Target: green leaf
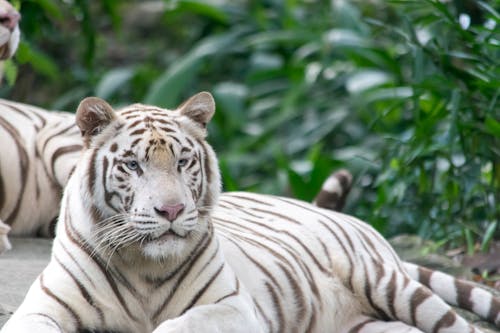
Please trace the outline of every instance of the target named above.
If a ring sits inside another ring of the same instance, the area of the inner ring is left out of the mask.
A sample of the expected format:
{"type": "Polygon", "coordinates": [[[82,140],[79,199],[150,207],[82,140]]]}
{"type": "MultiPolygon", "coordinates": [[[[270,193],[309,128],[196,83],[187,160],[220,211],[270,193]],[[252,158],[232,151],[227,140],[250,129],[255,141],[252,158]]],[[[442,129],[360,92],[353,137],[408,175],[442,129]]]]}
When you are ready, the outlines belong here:
{"type": "Polygon", "coordinates": [[[301,45],[312,40],[315,36],[302,30],[294,31],[270,31],[262,32],[255,34],[251,35],[247,40],[247,45],[251,47],[263,46],[267,44],[272,45],[277,45],[281,44],[290,45],[301,45]]]}
{"type": "Polygon", "coordinates": [[[37,1],[31,0],[37,3],[43,10],[49,16],[57,20],[61,20],[65,18],[62,12],[57,3],[60,1],[50,0],[35,0],[37,1]]]}
{"type": "Polygon", "coordinates": [[[180,59],[174,63],[153,83],[144,99],[145,103],[166,107],[175,107],[180,101],[181,93],[186,91],[187,86],[196,78],[203,63],[206,57],[226,49],[233,43],[240,34],[240,31],[208,37],[202,40],[189,52],[180,59]]]}
{"type": "Polygon", "coordinates": [[[312,200],[313,196],[310,191],[308,185],[304,179],[296,172],[290,168],[288,168],[287,173],[291,191],[295,197],[303,200],[308,201],[312,200]]]}
{"type": "Polygon", "coordinates": [[[225,11],[222,10],[222,6],[213,5],[209,3],[201,1],[194,1],[182,0],[177,2],[177,10],[192,12],[206,17],[223,24],[228,24],[228,17],[225,11]]]}
{"type": "Polygon", "coordinates": [[[25,42],[21,41],[18,48],[15,58],[21,64],[29,63],[33,68],[37,72],[51,79],[56,79],[59,73],[59,69],[56,63],[49,57],[45,54],[31,47],[25,42]]]}
{"type": "Polygon", "coordinates": [[[18,69],[14,62],[10,59],[4,61],[4,69],[3,67],[5,77],[8,85],[13,86],[16,80],[18,72],[18,69]]]}
{"type": "Polygon", "coordinates": [[[470,229],[466,228],[464,231],[465,238],[467,250],[467,254],[470,255],[474,254],[475,250],[475,247],[473,238],[470,229]]]}
{"type": "Polygon", "coordinates": [[[235,191],[239,190],[239,187],[235,179],[231,176],[231,172],[227,162],[226,159],[222,158],[223,159],[219,159],[219,163],[222,177],[222,181],[224,189],[224,191],[235,191]]]}
{"type": "MultiPolygon", "coordinates": [[[[500,21],[500,14],[492,7],[487,3],[483,1],[477,1],[478,5],[490,13],[497,23],[499,23],[500,21]]],[[[498,7],[498,2],[497,5],[498,7]]]]}
{"type": "Polygon", "coordinates": [[[481,251],[483,252],[487,252],[489,248],[489,246],[495,234],[497,228],[498,222],[496,221],[491,223],[490,223],[483,237],[483,239],[481,245],[481,251]]]}
{"type": "Polygon", "coordinates": [[[495,136],[496,137],[500,137],[500,122],[488,115],[485,120],[484,125],[487,132],[495,136]]]}
{"type": "Polygon", "coordinates": [[[105,73],[97,85],[95,92],[96,96],[105,99],[110,99],[115,92],[129,82],[136,72],[135,68],[125,67],[113,69],[105,73]]]}
{"type": "Polygon", "coordinates": [[[346,88],[350,94],[354,94],[359,93],[387,83],[391,81],[390,75],[383,71],[377,70],[360,70],[352,73],[349,77],[346,82],[346,88]]]}

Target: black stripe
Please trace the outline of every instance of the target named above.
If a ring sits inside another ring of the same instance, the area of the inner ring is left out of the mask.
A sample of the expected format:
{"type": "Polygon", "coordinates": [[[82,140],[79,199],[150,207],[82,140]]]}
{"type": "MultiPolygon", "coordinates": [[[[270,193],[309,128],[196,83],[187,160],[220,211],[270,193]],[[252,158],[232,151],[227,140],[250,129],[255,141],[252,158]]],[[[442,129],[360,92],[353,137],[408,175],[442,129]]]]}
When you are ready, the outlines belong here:
{"type": "Polygon", "coordinates": [[[43,292],[45,292],[49,297],[53,299],[58,303],[65,309],[68,311],[73,318],[75,322],[77,327],[81,327],[82,323],[81,319],[78,314],[74,311],[72,307],[70,306],[64,301],[56,295],[48,288],[44,285],[44,277],[43,272],[42,272],[39,277],[40,286],[43,292]]]}
{"type": "MultiPolygon", "coordinates": [[[[74,153],[82,150],[84,146],[80,145],[76,144],[77,145],[73,145],[61,147],[55,150],[51,158],[51,168],[54,176],[54,180],[56,180],[56,176],[55,167],[56,161],[62,156],[68,154],[74,153]]],[[[58,184],[64,187],[66,185],[64,184],[58,184]]]]}
{"type": "Polygon", "coordinates": [[[268,277],[279,290],[280,294],[284,294],[280,284],[276,279],[272,273],[266,268],[256,260],[252,258],[249,254],[247,254],[241,246],[236,242],[230,239],[228,239],[232,244],[240,250],[242,254],[256,266],[262,273],[268,277]]]}
{"type": "MultiPolygon", "coordinates": [[[[54,138],[59,139],[61,135],[71,130],[76,126],[75,123],[72,122],[72,123],[64,127],[57,132],[53,133],[45,139],[41,149],[42,154],[44,153],[49,142],[53,140],[54,138]]],[[[53,127],[55,127],[59,125],[59,122],[58,124],[53,127]]]]}
{"type": "Polygon", "coordinates": [[[82,296],[89,305],[93,308],[94,308],[98,315],[102,326],[104,323],[104,315],[102,310],[96,305],[95,301],[92,297],[88,291],[78,278],[69,270],[67,266],[63,264],[63,263],[58,257],[55,253],[53,257],[56,261],[61,267],[71,278],[77,286],[82,296]]]}
{"type": "Polygon", "coordinates": [[[209,288],[219,275],[224,267],[224,262],[219,268],[210,278],[205,284],[195,295],[187,306],[182,310],[180,315],[182,315],[188,310],[194,306],[197,302],[204,294],[208,288],[209,288]]]}
{"type": "MultiPolygon", "coordinates": [[[[23,198],[25,193],[28,176],[30,165],[30,161],[29,156],[21,140],[21,136],[17,129],[15,128],[2,117],[0,117],[0,124],[11,136],[15,143],[19,156],[19,164],[21,172],[20,179],[20,192],[16,199],[14,208],[7,217],[3,220],[6,224],[11,225],[16,219],[21,207],[23,198]]],[[[5,199],[2,195],[0,198],[0,212],[5,204],[5,199]]]]}
{"type": "Polygon", "coordinates": [[[397,275],[395,270],[393,270],[392,273],[390,281],[388,282],[386,296],[386,302],[387,304],[392,318],[396,318],[395,305],[394,303],[395,301],[397,286],[397,275]]]}
{"type": "Polygon", "coordinates": [[[246,196],[233,193],[226,193],[226,195],[231,196],[231,197],[251,202],[260,204],[266,206],[273,207],[275,206],[267,202],[263,201],[250,197],[246,197],[246,196]]]}
{"type": "Polygon", "coordinates": [[[202,238],[190,255],[186,260],[179,264],[179,266],[166,276],[163,280],[159,281],[155,279],[146,279],[152,282],[156,282],[156,288],[159,288],[165,283],[180,273],[177,280],[170,290],[169,294],[165,298],[163,302],[154,313],[152,317],[153,321],[157,320],[171,300],[177,290],[179,285],[183,282],[183,280],[189,273],[197,261],[203,254],[206,250],[212,241],[213,237],[213,229],[210,229],[208,236],[202,238]]]}
{"type": "Polygon", "coordinates": [[[278,322],[278,326],[276,330],[276,332],[285,332],[284,326],[285,324],[283,310],[281,306],[280,299],[272,287],[268,282],[265,282],[265,286],[267,290],[270,295],[270,299],[272,302],[273,308],[277,318],[278,322]]]}
{"type": "Polygon", "coordinates": [[[361,331],[366,325],[376,321],[376,319],[370,318],[358,324],[349,330],[349,333],[357,333],[361,331]]]}
{"type": "Polygon", "coordinates": [[[430,293],[425,289],[422,287],[418,287],[411,296],[410,301],[410,312],[412,323],[412,324],[416,326],[417,322],[416,313],[418,306],[422,304],[425,300],[431,297],[431,293],[430,293]]]}
{"type": "Polygon", "coordinates": [[[235,285],[236,283],[235,289],[234,291],[226,295],[221,297],[212,303],[215,304],[219,303],[228,298],[235,296],[239,294],[240,287],[240,283],[238,278],[236,276],[235,281],[235,285]]]}
{"type": "Polygon", "coordinates": [[[278,262],[277,264],[278,266],[284,274],[290,286],[291,291],[292,290],[295,301],[295,304],[297,311],[294,317],[297,323],[302,323],[307,313],[306,302],[306,298],[300,286],[300,282],[295,279],[295,275],[292,275],[288,269],[278,262]]]}
{"type": "MultiPolygon", "coordinates": [[[[123,309],[126,311],[127,315],[135,321],[139,321],[132,313],[128,307],[122,295],[118,289],[118,287],[113,277],[110,273],[111,272],[107,267],[105,263],[91,246],[84,239],[78,232],[77,230],[72,227],[70,215],[69,210],[67,205],[66,207],[65,222],[65,228],[66,234],[69,240],[84,251],[87,255],[90,258],[94,261],[99,269],[106,279],[112,290],[115,295],[119,301],[123,309]]],[[[132,291],[133,295],[135,293],[132,291]]],[[[69,202],[69,195],[68,200],[69,202]]]]}
{"type": "Polygon", "coordinates": [[[454,322],[456,321],[456,317],[457,317],[453,310],[450,309],[446,314],[442,316],[440,320],[434,325],[432,332],[434,333],[438,333],[441,328],[445,328],[453,326],[454,322]]]}

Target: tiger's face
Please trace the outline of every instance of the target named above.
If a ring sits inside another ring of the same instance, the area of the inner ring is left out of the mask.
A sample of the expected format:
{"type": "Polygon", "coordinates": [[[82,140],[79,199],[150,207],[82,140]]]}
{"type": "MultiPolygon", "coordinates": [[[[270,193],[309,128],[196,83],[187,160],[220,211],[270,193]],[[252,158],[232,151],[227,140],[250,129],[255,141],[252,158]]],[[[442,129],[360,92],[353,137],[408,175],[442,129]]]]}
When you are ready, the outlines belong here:
{"type": "Polygon", "coordinates": [[[96,214],[92,233],[97,243],[110,249],[133,248],[150,258],[160,258],[180,256],[202,237],[206,235],[208,226],[207,218],[219,192],[219,177],[215,155],[205,140],[206,124],[213,114],[215,107],[211,94],[202,93],[192,98],[177,110],[171,111],[149,106],[136,104],[116,112],[104,101],[93,98],[83,100],[77,112],[77,122],[83,133],[89,159],[87,173],[88,190],[93,198],[92,209],[96,214]]]}
{"type": "Polygon", "coordinates": [[[20,32],[19,28],[18,23],[20,19],[20,15],[16,9],[6,0],[0,0],[0,60],[4,60],[12,57],[16,50],[19,43],[20,36],[20,32]]]}

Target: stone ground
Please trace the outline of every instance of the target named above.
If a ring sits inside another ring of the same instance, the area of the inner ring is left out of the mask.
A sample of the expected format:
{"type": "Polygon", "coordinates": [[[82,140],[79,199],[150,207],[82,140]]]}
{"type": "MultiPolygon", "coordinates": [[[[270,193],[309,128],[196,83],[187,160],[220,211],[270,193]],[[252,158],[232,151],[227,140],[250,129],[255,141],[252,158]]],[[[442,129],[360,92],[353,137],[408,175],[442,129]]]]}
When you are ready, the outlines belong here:
{"type": "Polygon", "coordinates": [[[0,327],[3,326],[10,315],[18,306],[22,301],[29,287],[47,264],[50,257],[50,251],[52,240],[45,239],[21,238],[10,238],[13,249],[0,255],[0,294],[0,327]]]}
{"type": "MultiPolygon", "coordinates": [[[[0,296],[0,327],[2,327],[11,314],[22,301],[29,287],[48,262],[50,255],[51,240],[44,239],[22,238],[15,238],[11,240],[14,249],[0,255],[0,296]]],[[[427,266],[433,269],[440,269],[456,276],[465,277],[471,276],[469,270],[450,259],[445,256],[432,254],[430,255],[422,255],[422,248],[426,248],[426,243],[422,242],[419,238],[410,236],[401,236],[391,240],[392,245],[403,259],[408,261],[427,266]]],[[[477,316],[465,311],[459,312],[470,321],[482,328],[485,333],[500,332],[500,330],[495,328],[491,325],[480,320],[477,316]]],[[[500,297],[500,292],[494,290],[490,288],[490,290],[500,297]]]]}

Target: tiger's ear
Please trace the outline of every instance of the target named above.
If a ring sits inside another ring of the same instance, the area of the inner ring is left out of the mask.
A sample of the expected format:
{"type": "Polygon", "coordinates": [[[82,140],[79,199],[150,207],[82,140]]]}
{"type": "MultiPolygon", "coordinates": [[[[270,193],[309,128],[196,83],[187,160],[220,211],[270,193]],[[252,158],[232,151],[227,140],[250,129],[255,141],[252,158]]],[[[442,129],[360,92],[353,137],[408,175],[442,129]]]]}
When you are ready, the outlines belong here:
{"type": "Polygon", "coordinates": [[[201,127],[205,129],[208,123],[214,115],[215,111],[215,102],[211,94],[207,92],[200,92],[190,98],[186,101],[178,108],[181,114],[191,119],[201,127]]]}
{"type": "Polygon", "coordinates": [[[92,137],[98,134],[117,117],[112,107],[105,101],[96,97],[88,97],[80,102],[76,114],[76,124],[80,129],[86,145],[87,146],[92,137]]]}

